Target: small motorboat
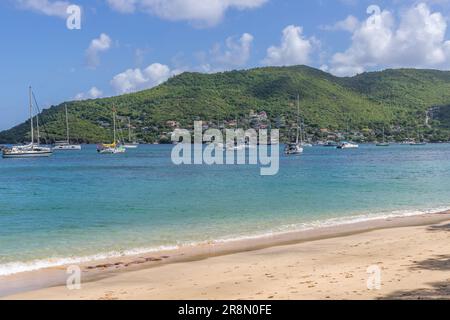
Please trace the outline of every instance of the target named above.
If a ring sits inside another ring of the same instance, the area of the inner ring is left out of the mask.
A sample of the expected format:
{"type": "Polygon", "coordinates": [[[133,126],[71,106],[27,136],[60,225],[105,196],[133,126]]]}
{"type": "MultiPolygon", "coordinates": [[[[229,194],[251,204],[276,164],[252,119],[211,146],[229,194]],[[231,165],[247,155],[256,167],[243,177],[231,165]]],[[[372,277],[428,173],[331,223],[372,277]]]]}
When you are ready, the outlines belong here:
{"type": "Polygon", "coordinates": [[[347,142],[343,142],[341,143],[336,147],[339,149],[355,149],[359,148],[359,145],[353,143],[347,142]]]}

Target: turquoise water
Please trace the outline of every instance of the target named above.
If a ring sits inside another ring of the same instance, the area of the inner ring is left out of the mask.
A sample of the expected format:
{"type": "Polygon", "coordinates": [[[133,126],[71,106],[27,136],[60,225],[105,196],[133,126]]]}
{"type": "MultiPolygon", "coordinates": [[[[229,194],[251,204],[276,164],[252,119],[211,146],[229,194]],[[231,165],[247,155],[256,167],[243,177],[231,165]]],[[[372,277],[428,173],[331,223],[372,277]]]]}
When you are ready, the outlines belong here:
{"type": "Polygon", "coordinates": [[[38,268],[78,260],[81,256],[89,259],[207,241],[230,239],[349,221],[349,218],[366,219],[377,216],[412,214],[450,208],[450,144],[415,146],[396,145],[386,148],[363,146],[358,150],[338,150],[321,147],[307,148],[301,157],[281,157],[279,175],[261,177],[258,166],[176,166],[171,163],[170,156],[172,146],[141,146],[122,155],[97,155],[94,146],[85,146],[82,152],[61,152],[48,159],[0,160],[0,275],[38,268]]]}

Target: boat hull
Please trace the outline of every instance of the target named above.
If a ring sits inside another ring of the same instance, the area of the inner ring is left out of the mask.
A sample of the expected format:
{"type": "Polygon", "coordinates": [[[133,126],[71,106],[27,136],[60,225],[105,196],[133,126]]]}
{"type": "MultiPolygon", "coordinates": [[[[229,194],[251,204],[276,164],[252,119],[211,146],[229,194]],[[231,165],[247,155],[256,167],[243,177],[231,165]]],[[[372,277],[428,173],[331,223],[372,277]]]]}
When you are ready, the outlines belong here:
{"type": "Polygon", "coordinates": [[[129,149],[137,149],[138,147],[138,145],[130,144],[127,144],[123,145],[124,148],[129,149]]]}
{"type": "Polygon", "coordinates": [[[303,153],[304,149],[299,145],[287,145],[285,149],[285,154],[288,155],[301,155],[303,153]]]}
{"type": "Polygon", "coordinates": [[[6,159],[11,158],[27,158],[46,157],[50,157],[52,154],[52,152],[36,152],[34,153],[4,153],[3,152],[2,157],[6,159]]]}
{"type": "Polygon", "coordinates": [[[68,145],[64,146],[57,146],[53,147],[53,150],[56,151],[78,151],[82,149],[81,145],[68,145]]]}
{"type": "Polygon", "coordinates": [[[103,154],[119,154],[127,152],[125,148],[103,148],[105,149],[100,149],[99,148],[98,153],[103,154]]]}

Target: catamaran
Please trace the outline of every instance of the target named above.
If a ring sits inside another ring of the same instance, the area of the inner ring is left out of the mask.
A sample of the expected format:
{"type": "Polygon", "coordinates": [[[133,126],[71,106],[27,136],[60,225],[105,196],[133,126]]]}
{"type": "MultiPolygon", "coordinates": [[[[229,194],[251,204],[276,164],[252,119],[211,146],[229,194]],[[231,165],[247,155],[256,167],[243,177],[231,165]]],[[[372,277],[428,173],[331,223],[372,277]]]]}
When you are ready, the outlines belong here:
{"type": "Polygon", "coordinates": [[[112,144],[101,144],[97,146],[97,149],[98,153],[103,154],[116,154],[125,153],[126,149],[121,145],[117,142],[116,125],[116,112],[114,108],[113,113],[113,131],[114,139],[112,144]]]}
{"type": "Polygon", "coordinates": [[[65,109],[66,127],[66,131],[67,137],[66,141],[56,141],[53,150],[65,150],[63,151],[70,150],[81,150],[81,145],[77,144],[71,144],[70,141],[70,136],[69,125],[68,114],[67,105],[65,105],[65,109]]]}
{"type": "Polygon", "coordinates": [[[2,158],[20,158],[43,157],[48,157],[52,155],[52,151],[51,148],[45,147],[40,146],[39,122],[37,114],[36,117],[37,141],[38,142],[34,143],[34,118],[33,114],[32,93],[32,89],[30,85],[29,90],[29,102],[30,116],[31,138],[31,143],[26,145],[14,146],[10,148],[4,148],[2,151],[2,158]]]}
{"type": "Polygon", "coordinates": [[[139,144],[135,141],[132,141],[131,125],[131,121],[129,116],[128,118],[128,143],[124,143],[123,146],[124,148],[129,149],[134,149],[138,148],[139,144]]]}
{"type": "Polygon", "coordinates": [[[297,155],[302,154],[304,150],[302,146],[303,142],[304,141],[300,141],[300,127],[299,123],[300,105],[300,98],[298,94],[297,97],[297,125],[296,142],[287,144],[285,148],[285,154],[288,155],[297,155]]]}

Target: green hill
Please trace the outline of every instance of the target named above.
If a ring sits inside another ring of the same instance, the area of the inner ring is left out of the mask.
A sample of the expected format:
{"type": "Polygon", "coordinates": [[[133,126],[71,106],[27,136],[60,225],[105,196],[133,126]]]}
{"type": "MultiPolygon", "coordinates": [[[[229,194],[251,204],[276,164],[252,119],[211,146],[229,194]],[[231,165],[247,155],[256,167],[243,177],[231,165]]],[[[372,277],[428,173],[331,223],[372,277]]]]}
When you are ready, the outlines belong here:
{"type": "MultiPolygon", "coordinates": [[[[80,142],[107,142],[111,140],[111,109],[115,106],[123,120],[119,121],[122,127],[126,127],[125,117],[130,117],[137,136],[142,141],[151,142],[165,139],[164,135],[173,130],[170,121],[177,121],[182,128],[192,128],[194,120],[203,120],[213,126],[220,122],[238,119],[241,126],[251,126],[253,121],[249,115],[251,111],[267,113],[269,126],[280,128],[285,137],[296,119],[295,96],[300,93],[302,115],[310,136],[323,137],[325,127],[329,131],[360,131],[368,141],[378,138],[383,127],[392,138],[403,139],[419,131],[430,140],[450,140],[450,130],[450,72],[430,70],[402,69],[368,73],[348,78],[340,78],[310,67],[296,66],[292,67],[272,67],[212,74],[184,73],[170,79],[165,83],[155,88],[121,96],[91,100],[67,102],[70,115],[72,137],[80,142]],[[425,122],[427,111],[430,119],[426,127],[425,122]]],[[[43,136],[48,142],[65,138],[64,103],[45,110],[40,114],[43,136]]],[[[29,140],[29,121],[0,133],[0,143],[17,143],[29,140]]]]}

